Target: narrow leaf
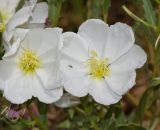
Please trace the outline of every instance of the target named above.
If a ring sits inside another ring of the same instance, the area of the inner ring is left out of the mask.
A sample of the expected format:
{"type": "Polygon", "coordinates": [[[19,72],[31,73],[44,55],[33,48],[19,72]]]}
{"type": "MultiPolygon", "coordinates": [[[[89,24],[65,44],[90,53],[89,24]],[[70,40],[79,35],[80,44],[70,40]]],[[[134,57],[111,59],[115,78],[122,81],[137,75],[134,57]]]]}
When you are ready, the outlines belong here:
{"type": "Polygon", "coordinates": [[[155,26],[156,25],[156,21],[155,12],[154,12],[152,4],[150,0],[143,0],[143,6],[146,20],[151,24],[155,26]]]}

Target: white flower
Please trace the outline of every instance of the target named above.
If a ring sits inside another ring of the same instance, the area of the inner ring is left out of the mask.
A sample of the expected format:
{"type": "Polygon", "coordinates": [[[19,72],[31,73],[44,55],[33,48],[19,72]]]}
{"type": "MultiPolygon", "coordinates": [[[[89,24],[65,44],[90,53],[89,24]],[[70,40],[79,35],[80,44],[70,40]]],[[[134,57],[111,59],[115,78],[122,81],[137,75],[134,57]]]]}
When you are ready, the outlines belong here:
{"type": "Polygon", "coordinates": [[[3,36],[4,40],[4,44],[3,42],[6,51],[10,51],[10,49],[12,45],[12,39],[14,39],[14,32],[16,28],[31,28],[44,27],[46,19],[47,19],[48,15],[48,6],[46,2],[41,2],[37,4],[36,5],[37,0],[29,0],[31,1],[27,1],[25,5],[19,10],[16,13],[8,22],[6,26],[6,29],[3,36]]]}
{"type": "Polygon", "coordinates": [[[109,26],[102,21],[97,19],[90,19],[85,22],[81,25],[77,34],[71,32],[67,32],[63,34],[63,45],[61,57],[61,70],[63,75],[64,81],[64,87],[67,91],[75,96],[81,97],[87,95],[88,93],[98,102],[106,105],[113,104],[119,101],[124,93],[126,93],[135,83],[136,74],[135,69],[142,67],[145,62],[147,58],[145,52],[138,46],[134,44],[135,40],[134,38],[134,34],[132,30],[128,25],[121,23],[117,23],[113,25],[109,26]]]}
{"type": "MultiPolygon", "coordinates": [[[[36,97],[41,101],[45,103],[50,103],[56,101],[61,97],[63,92],[63,88],[61,86],[60,88],[59,71],[59,48],[61,40],[62,30],[59,28],[50,28],[44,29],[41,28],[37,29],[29,29],[26,35],[20,43],[18,47],[13,55],[5,56],[1,62],[0,60],[0,80],[3,81],[1,85],[3,92],[4,97],[5,97],[11,102],[16,104],[20,104],[32,98],[32,96],[36,97]]],[[[17,31],[17,35],[24,31],[23,29],[19,29],[19,31],[17,31]]]]}
{"type": "Polygon", "coordinates": [[[64,94],[63,95],[59,100],[54,103],[54,105],[58,106],[56,107],[65,108],[72,107],[77,105],[80,104],[80,99],[77,97],[70,95],[72,94],[66,93],[64,94]]]}
{"type": "Polygon", "coordinates": [[[5,29],[7,23],[15,13],[16,8],[20,0],[1,0],[0,3],[0,32],[3,32],[5,29]]]}

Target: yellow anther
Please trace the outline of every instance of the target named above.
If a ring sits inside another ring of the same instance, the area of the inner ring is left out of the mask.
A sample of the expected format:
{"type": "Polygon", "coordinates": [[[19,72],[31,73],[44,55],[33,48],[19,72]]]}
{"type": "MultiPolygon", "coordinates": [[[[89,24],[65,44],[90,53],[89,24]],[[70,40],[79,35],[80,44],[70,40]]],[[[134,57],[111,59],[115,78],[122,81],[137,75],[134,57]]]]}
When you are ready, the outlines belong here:
{"type": "Polygon", "coordinates": [[[33,52],[29,50],[24,50],[24,52],[23,52],[21,57],[19,59],[19,66],[22,71],[26,74],[31,74],[35,73],[36,70],[39,66],[40,68],[40,60],[37,55],[33,52]]]}
{"type": "Polygon", "coordinates": [[[87,62],[89,69],[89,74],[90,74],[92,78],[99,79],[104,78],[109,75],[110,71],[109,66],[108,68],[109,63],[108,65],[108,59],[98,59],[97,57],[97,53],[95,51],[91,51],[91,54],[92,56],[87,62]]]}

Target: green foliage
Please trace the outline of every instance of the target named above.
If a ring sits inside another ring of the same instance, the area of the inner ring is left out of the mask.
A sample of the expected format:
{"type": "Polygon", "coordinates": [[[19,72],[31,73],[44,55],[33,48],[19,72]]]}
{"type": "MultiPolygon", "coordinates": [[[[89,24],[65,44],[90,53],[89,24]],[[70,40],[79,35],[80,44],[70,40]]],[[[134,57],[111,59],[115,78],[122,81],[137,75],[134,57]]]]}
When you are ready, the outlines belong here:
{"type": "Polygon", "coordinates": [[[143,6],[145,14],[145,17],[148,22],[155,26],[156,24],[156,18],[155,13],[153,9],[153,7],[151,1],[152,0],[143,0],[143,6]]]}
{"type": "Polygon", "coordinates": [[[60,13],[62,2],[62,0],[46,0],[48,1],[49,11],[48,12],[49,22],[51,22],[51,26],[53,27],[58,25],[58,21],[59,19],[60,13]]]}
{"type": "Polygon", "coordinates": [[[138,119],[140,119],[141,124],[143,120],[144,112],[150,107],[151,107],[152,104],[159,98],[160,98],[159,94],[160,92],[160,78],[155,78],[157,79],[153,79],[151,82],[150,86],[144,93],[140,101],[138,108],[138,115],[137,113],[138,119]]]}
{"type": "Polygon", "coordinates": [[[64,128],[68,130],[73,130],[77,129],[84,130],[130,130],[144,130],[146,129],[142,127],[137,124],[133,124],[133,122],[128,120],[128,117],[124,115],[120,104],[118,103],[114,105],[112,105],[108,107],[95,103],[91,103],[91,100],[93,100],[89,97],[87,98],[83,98],[82,100],[83,104],[80,105],[75,108],[76,109],[72,108],[66,109],[69,118],[58,126],[58,128],[64,128]],[[90,103],[87,102],[89,102],[90,100],[90,103]]]}

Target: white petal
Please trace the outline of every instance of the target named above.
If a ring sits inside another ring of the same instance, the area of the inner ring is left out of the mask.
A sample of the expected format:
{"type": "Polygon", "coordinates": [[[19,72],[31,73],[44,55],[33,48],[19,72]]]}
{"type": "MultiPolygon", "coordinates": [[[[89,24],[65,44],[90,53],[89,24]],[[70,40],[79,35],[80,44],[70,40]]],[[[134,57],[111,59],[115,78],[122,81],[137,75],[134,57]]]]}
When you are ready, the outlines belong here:
{"type": "Polygon", "coordinates": [[[54,103],[54,104],[59,107],[64,108],[72,107],[77,105],[80,104],[80,99],[76,97],[71,95],[72,94],[66,93],[64,94],[62,94],[64,95],[60,98],[61,99],[54,103]]]}
{"type": "MultiPolygon", "coordinates": [[[[88,20],[82,24],[79,28],[78,34],[82,37],[89,43],[93,45],[94,46],[93,50],[95,48],[98,52],[99,55],[102,56],[102,52],[107,41],[108,33],[109,28],[108,25],[101,20],[97,19],[90,19],[88,20]]],[[[88,48],[91,49],[93,48],[88,48]]]]}
{"type": "Polygon", "coordinates": [[[14,76],[14,71],[16,67],[16,64],[14,62],[10,61],[0,61],[0,90],[4,90],[5,82],[5,81],[11,77],[13,74],[14,76]]]}
{"type": "Polygon", "coordinates": [[[62,29],[58,28],[49,28],[45,29],[39,28],[37,29],[30,29],[30,32],[29,30],[28,34],[22,43],[22,47],[25,48],[26,48],[33,51],[34,52],[35,52],[40,56],[52,50],[53,51],[52,56],[54,56],[58,51],[60,43],[60,38],[62,33],[62,29]]]}
{"type": "Polygon", "coordinates": [[[85,74],[86,71],[84,67],[80,65],[79,66],[77,65],[71,64],[71,66],[70,66],[63,61],[61,61],[61,68],[62,74],[63,84],[66,91],[67,91],[71,94],[75,96],[81,97],[86,95],[88,92],[90,81],[89,77],[85,74]]]}
{"type": "Polygon", "coordinates": [[[0,61],[0,79],[3,80],[8,80],[6,79],[11,78],[9,77],[13,75],[12,74],[14,71],[16,67],[17,66],[15,62],[9,61],[8,61],[2,60],[4,61],[0,61]]]}
{"type": "Polygon", "coordinates": [[[43,84],[46,89],[51,89],[55,88],[60,87],[61,83],[59,68],[59,64],[58,61],[54,61],[56,62],[53,62],[42,65],[42,67],[41,67],[36,70],[37,75],[43,84]]]}
{"type": "Polygon", "coordinates": [[[23,7],[30,6],[35,6],[37,2],[37,0],[29,0],[25,1],[25,3],[23,7]]]}
{"type": "Polygon", "coordinates": [[[108,62],[112,63],[114,61],[129,50],[132,46],[133,47],[135,41],[134,36],[134,34],[132,30],[128,25],[121,23],[117,23],[115,24],[110,26],[109,28],[109,32],[107,37],[107,41],[104,47],[103,53],[104,51],[104,56],[102,57],[109,58],[110,61],[108,62]]]}
{"type": "Polygon", "coordinates": [[[3,91],[5,87],[5,81],[0,78],[0,90],[3,91]]]}
{"type": "Polygon", "coordinates": [[[74,78],[69,78],[65,80],[64,85],[65,90],[71,94],[78,97],[82,97],[87,95],[89,90],[90,84],[90,80],[88,76],[77,77],[77,76],[74,78]]]}
{"type": "MultiPolygon", "coordinates": [[[[84,62],[85,61],[88,59],[88,51],[89,43],[87,43],[77,34],[70,32],[66,32],[68,33],[64,33],[63,36],[63,40],[62,55],[67,56],[67,57],[76,61],[84,62]]],[[[63,56],[62,57],[63,59],[63,56]]]]}
{"type": "Polygon", "coordinates": [[[123,71],[128,71],[133,70],[139,68],[141,68],[143,66],[147,59],[146,53],[144,52],[142,48],[136,45],[134,45],[126,54],[120,57],[117,61],[113,62],[110,66],[111,70],[125,72],[123,71]]]}
{"type": "Polygon", "coordinates": [[[1,0],[0,3],[1,1],[0,6],[0,11],[1,15],[5,15],[6,19],[4,19],[5,21],[3,22],[7,23],[14,14],[17,6],[20,0],[1,0]]]}
{"type": "Polygon", "coordinates": [[[9,48],[6,48],[6,51],[4,56],[2,57],[4,58],[12,55],[15,54],[21,42],[25,37],[28,31],[28,29],[23,29],[17,28],[17,30],[16,28],[14,32],[13,30],[12,37],[10,38],[7,36],[10,35],[6,32],[5,31],[4,37],[6,42],[3,44],[9,48]]]}
{"type": "Polygon", "coordinates": [[[42,2],[40,3],[39,3],[36,5],[34,10],[33,11],[32,18],[30,22],[31,23],[45,23],[46,20],[48,16],[48,6],[46,2],[42,2]]]}
{"type": "MultiPolygon", "coordinates": [[[[7,9],[9,9],[11,11],[15,11],[16,7],[17,7],[19,2],[21,1],[19,0],[5,0],[6,1],[7,5],[7,9]]],[[[1,0],[1,1],[5,1],[3,0],[1,0]]]]}
{"type": "Polygon", "coordinates": [[[24,7],[17,12],[11,19],[8,23],[6,27],[6,29],[9,33],[11,31],[18,26],[19,26],[27,22],[29,18],[32,14],[32,12],[34,5],[30,5],[32,6],[28,6],[24,7]]]}
{"type": "Polygon", "coordinates": [[[25,76],[19,71],[17,71],[11,78],[6,81],[4,91],[4,97],[11,102],[15,104],[21,104],[28,100],[29,99],[33,98],[32,97],[32,92],[31,87],[32,83],[29,77],[25,76]]]}
{"type": "Polygon", "coordinates": [[[106,78],[106,80],[108,84],[109,85],[111,90],[112,90],[119,95],[123,95],[125,93],[132,87],[135,85],[136,76],[136,72],[135,71],[121,72],[111,71],[110,75],[106,78]]]}
{"type": "Polygon", "coordinates": [[[47,103],[51,103],[56,101],[59,100],[63,93],[63,88],[61,87],[54,89],[49,90],[45,89],[43,85],[39,79],[38,81],[38,79],[35,75],[33,78],[32,76],[32,81],[33,85],[32,83],[33,96],[38,98],[41,102],[47,103]]]}
{"type": "Polygon", "coordinates": [[[64,45],[62,48],[61,59],[61,66],[62,76],[64,87],[69,93],[75,96],[81,97],[86,95],[88,92],[88,90],[90,82],[89,78],[86,73],[85,62],[83,61],[86,61],[88,57],[87,56],[87,49],[84,48],[87,48],[85,43],[83,43],[83,39],[81,39],[78,35],[68,32],[70,33],[65,33],[65,35],[63,35],[64,45]],[[78,45],[78,49],[77,47],[76,45],[78,45]]]}
{"type": "Polygon", "coordinates": [[[119,96],[111,90],[107,83],[103,80],[93,80],[91,86],[89,93],[94,99],[95,101],[101,104],[108,105],[110,105],[118,102],[121,98],[121,96],[119,96]]]}

